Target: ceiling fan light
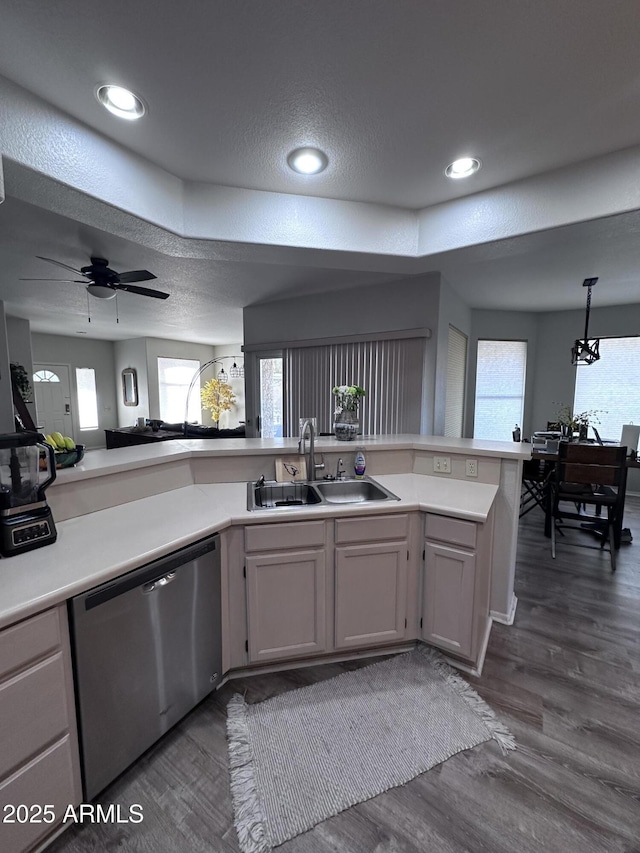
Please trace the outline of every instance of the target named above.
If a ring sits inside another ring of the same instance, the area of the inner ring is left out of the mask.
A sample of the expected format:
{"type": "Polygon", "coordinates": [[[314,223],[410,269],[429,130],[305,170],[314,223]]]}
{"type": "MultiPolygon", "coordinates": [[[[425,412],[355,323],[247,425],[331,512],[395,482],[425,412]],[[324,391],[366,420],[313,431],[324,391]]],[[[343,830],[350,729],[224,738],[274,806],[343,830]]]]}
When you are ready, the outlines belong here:
{"type": "Polygon", "coordinates": [[[94,284],[89,284],[86,289],[90,295],[102,299],[109,299],[114,298],[117,294],[117,292],[111,288],[104,285],[94,284]]]}
{"type": "Polygon", "coordinates": [[[145,114],[146,110],[145,104],[140,97],[123,87],[111,84],[106,84],[98,87],[96,91],[96,96],[98,100],[108,111],[117,116],[129,120],[135,120],[140,118],[145,114]]]}

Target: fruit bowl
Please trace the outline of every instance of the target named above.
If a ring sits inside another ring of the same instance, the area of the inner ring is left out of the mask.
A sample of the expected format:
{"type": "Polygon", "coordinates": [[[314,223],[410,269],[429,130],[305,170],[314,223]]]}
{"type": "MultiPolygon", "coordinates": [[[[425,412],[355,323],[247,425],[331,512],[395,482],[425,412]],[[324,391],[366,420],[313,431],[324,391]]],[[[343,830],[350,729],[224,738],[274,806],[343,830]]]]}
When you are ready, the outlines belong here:
{"type": "Polygon", "coordinates": [[[72,467],[82,460],[85,449],[84,445],[79,444],[72,450],[63,450],[55,451],[54,455],[55,457],[56,468],[63,468],[72,467]]]}

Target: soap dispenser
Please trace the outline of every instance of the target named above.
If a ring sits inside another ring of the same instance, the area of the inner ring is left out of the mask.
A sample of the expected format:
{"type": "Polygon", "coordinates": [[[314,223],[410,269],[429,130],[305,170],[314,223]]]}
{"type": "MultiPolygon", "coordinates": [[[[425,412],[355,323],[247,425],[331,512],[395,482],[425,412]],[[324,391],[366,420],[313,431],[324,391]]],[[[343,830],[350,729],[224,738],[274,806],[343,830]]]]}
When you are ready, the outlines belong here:
{"type": "Polygon", "coordinates": [[[357,448],[355,455],[354,462],[354,473],[356,479],[363,479],[365,474],[366,466],[366,461],[365,457],[364,448],[357,448]]]}

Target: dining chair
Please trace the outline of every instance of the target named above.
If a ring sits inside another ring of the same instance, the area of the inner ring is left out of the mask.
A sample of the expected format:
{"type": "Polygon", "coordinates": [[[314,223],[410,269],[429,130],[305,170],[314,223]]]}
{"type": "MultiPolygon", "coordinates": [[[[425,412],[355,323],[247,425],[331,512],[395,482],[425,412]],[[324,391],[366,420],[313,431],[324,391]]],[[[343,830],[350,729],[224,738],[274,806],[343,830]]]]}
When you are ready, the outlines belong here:
{"type": "Polygon", "coordinates": [[[547,510],[547,492],[550,478],[553,467],[545,460],[532,458],[523,462],[522,483],[519,518],[522,518],[538,505],[545,514],[547,510]]]}
{"type": "Polygon", "coordinates": [[[556,533],[566,528],[573,528],[601,536],[600,546],[594,546],[581,543],[567,543],[583,547],[598,547],[603,550],[608,543],[612,572],[616,571],[616,555],[615,530],[624,510],[624,487],[626,472],[626,448],[561,443],[554,477],[552,481],[552,499],[551,540],[552,558],[556,557],[556,533]],[[586,511],[589,506],[596,508],[593,514],[586,511]],[[580,524],[566,524],[567,520],[580,522],[580,524]],[[606,518],[600,511],[606,507],[606,518]]]}

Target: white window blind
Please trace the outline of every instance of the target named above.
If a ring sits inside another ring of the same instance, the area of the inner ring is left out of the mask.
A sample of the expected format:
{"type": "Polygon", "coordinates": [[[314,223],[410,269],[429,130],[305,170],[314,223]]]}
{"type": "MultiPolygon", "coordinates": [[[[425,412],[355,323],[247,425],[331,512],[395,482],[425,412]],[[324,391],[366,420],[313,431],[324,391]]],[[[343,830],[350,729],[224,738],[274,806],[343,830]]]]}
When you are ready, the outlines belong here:
{"type": "Polygon", "coordinates": [[[450,325],[449,329],[447,363],[447,381],[445,403],[445,418],[444,435],[450,437],[462,437],[463,432],[467,353],[467,336],[454,327],[450,325]]]}
{"type": "Polygon", "coordinates": [[[600,423],[594,422],[601,437],[616,440],[620,440],[623,424],[640,424],[640,394],[638,390],[638,374],[640,362],[640,337],[626,337],[622,338],[600,338],[600,360],[590,365],[581,365],[576,368],[576,381],[574,401],[574,413],[592,410],[597,410],[600,423]]]}
{"type": "Polygon", "coordinates": [[[512,432],[517,424],[522,426],[524,399],[527,346],[526,341],[488,340],[478,340],[475,401],[474,438],[508,441],[512,441],[512,432]]]}
{"type": "Polygon", "coordinates": [[[419,433],[422,395],[422,380],[425,343],[424,338],[408,338],[393,340],[370,341],[284,349],[285,436],[298,435],[300,417],[316,417],[318,432],[331,433],[336,402],[331,389],[336,385],[360,385],[368,393],[359,405],[359,419],[362,433],[370,435],[380,434],[419,433]]]}
{"type": "MultiPolygon", "coordinates": [[[[200,362],[196,360],[177,358],[158,357],[157,361],[158,369],[159,404],[161,420],[171,423],[185,422],[185,410],[189,386],[195,374],[200,367],[200,362]]],[[[189,409],[187,418],[189,422],[201,422],[200,378],[194,385],[189,401],[189,409]]]]}

